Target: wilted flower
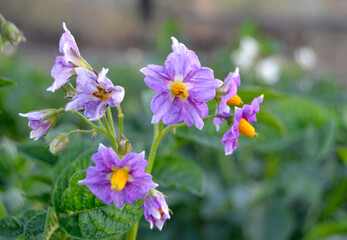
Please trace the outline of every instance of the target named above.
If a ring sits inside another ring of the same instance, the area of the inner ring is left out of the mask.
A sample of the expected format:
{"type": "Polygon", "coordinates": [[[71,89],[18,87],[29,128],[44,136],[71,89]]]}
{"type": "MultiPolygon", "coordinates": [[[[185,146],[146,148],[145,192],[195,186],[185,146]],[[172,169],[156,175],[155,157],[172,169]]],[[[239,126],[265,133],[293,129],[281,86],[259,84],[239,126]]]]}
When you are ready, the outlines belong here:
{"type": "Polygon", "coordinates": [[[33,138],[35,141],[46,134],[55,124],[59,117],[59,115],[53,113],[57,110],[53,110],[49,109],[47,110],[35,111],[24,114],[23,113],[19,113],[19,115],[23,117],[27,117],[29,121],[28,126],[32,129],[30,133],[30,138],[33,138]],[[44,117],[48,115],[50,116],[43,120],[44,117]]]}
{"type": "Polygon", "coordinates": [[[183,120],[188,127],[195,125],[198,129],[202,129],[204,123],[202,119],[208,115],[208,108],[205,103],[215,97],[216,92],[215,88],[221,87],[222,82],[214,78],[213,70],[206,67],[201,67],[199,60],[195,53],[187,48],[184,44],[180,43],[172,36],[172,46],[173,52],[169,54],[165,63],[165,67],[151,64],[146,67],[139,70],[146,75],[144,80],[147,85],[158,93],[152,100],[150,106],[154,114],[152,119],[152,123],[158,123],[161,119],[165,125],[169,125],[177,123],[183,120]]]}
{"type": "Polygon", "coordinates": [[[50,139],[49,145],[49,149],[52,154],[56,155],[66,148],[69,144],[70,142],[69,134],[65,133],[61,133],[57,135],[51,140],[50,139]]]}
{"type": "Polygon", "coordinates": [[[124,88],[120,86],[114,86],[110,80],[106,76],[108,69],[103,68],[101,72],[96,77],[95,73],[88,70],[84,68],[76,68],[75,70],[77,74],[76,87],[77,93],[73,96],[72,101],[68,103],[66,107],[66,111],[71,110],[84,110],[84,115],[90,120],[97,120],[101,118],[104,114],[107,106],[115,107],[119,105],[123,101],[124,95],[124,88]]]}
{"type": "MultiPolygon", "coordinates": [[[[229,117],[230,115],[230,108],[228,105],[238,106],[242,103],[241,99],[237,94],[237,88],[240,84],[240,77],[239,70],[240,69],[236,68],[234,73],[230,72],[226,78],[225,78],[223,86],[221,88],[222,96],[218,97],[218,99],[216,99],[220,102],[217,104],[216,115],[219,115],[225,117],[229,117]]],[[[219,126],[223,123],[224,119],[225,118],[216,117],[213,121],[216,127],[217,131],[219,131],[219,126]]]]}
{"type": "Polygon", "coordinates": [[[153,189],[148,192],[148,193],[144,200],[143,204],[143,208],[145,219],[150,223],[150,227],[152,230],[153,226],[153,223],[161,230],[166,219],[170,219],[169,210],[167,203],[166,203],[164,195],[160,192],[154,189],[153,189]]]}
{"type": "Polygon", "coordinates": [[[65,31],[62,35],[60,39],[59,46],[59,51],[65,55],[63,56],[58,56],[53,67],[51,71],[51,75],[54,79],[53,85],[46,90],[53,92],[61,87],[69,81],[72,76],[76,75],[75,68],[78,67],[82,67],[87,69],[92,70],[88,63],[81,57],[78,47],[73,36],[67,28],[64,22],[63,27],[65,31]]]}
{"type": "Polygon", "coordinates": [[[131,153],[126,154],[121,160],[116,154],[112,148],[107,148],[101,144],[99,146],[98,152],[92,156],[92,161],[97,165],[88,167],[86,179],[79,181],[80,184],[87,185],[91,192],[104,202],[106,204],[110,204],[114,202],[116,207],[120,209],[124,207],[125,203],[133,204],[137,200],[145,196],[149,190],[158,186],[152,182],[152,176],[144,171],[148,162],[144,158],[144,152],[139,154],[131,153]]]}
{"type": "Polygon", "coordinates": [[[231,154],[235,150],[238,145],[238,138],[240,133],[249,137],[253,137],[258,136],[254,128],[249,122],[257,121],[256,115],[259,111],[259,105],[263,100],[263,95],[259,96],[261,97],[256,98],[252,101],[251,105],[245,105],[241,108],[235,108],[234,122],[230,130],[225,133],[223,137],[221,142],[225,145],[225,154],[227,155],[231,154]]]}

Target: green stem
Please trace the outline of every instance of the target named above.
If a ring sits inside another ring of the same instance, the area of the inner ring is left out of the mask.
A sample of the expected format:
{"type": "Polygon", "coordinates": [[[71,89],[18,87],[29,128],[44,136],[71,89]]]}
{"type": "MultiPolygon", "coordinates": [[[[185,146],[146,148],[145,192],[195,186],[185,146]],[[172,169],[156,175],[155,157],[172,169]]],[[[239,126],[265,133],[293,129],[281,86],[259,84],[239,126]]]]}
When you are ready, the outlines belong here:
{"type": "MultiPolygon", "coordinates": [[[[176,124],[168,126],[164,128],[163,129],[163,124],[160,120],[160,124],[156,123],[154,125],[154,135],[152,144],[148,159],[148,162],[145,173],[151,173],[154,163],[156,154],[160,141],[164,135],[170,131],[172,129],[184,126],[187,125],[184,123],[176,124]]],[[[136,237],[138,229],[138,223],[136,223],[132,229],[127,232],[126,236],[126,240],[136,240],[136,237]]]]}
{"type": "Polygon", "coordinates": [[[127,232],[125,240],[136,240],[137,233],[138,229],[139,222],[137,222],[132,229],[127,232]]]}
{"type": "Polygon", "coordinates": [[[111,108],[109,107],[108,106],[107,111],[108,121],[110,125],[110,129],[114,137],[116,136],[114,124],[112,114],[111,108]]]}
{"type": "Polygon", "coordinates": [[[107,135],[107,133],[105,129],[105,128],[100,127],[95,125],[91,122],[81,113],[77,111],[71,110],[67,111],[70,112],[78,116],[84,121],[91,127],[96,130],[103,133],[103,134],[107,135]]]}
{"type": "Polygon", "coordinates": [[[106,134],[109,138],[111,140],[112,146],[114,150],[117,154],[118,156],[118,145],[116,139],[116,138],[111,131],[110,128],[109,124],[106,118],[106,116],[104,113],[103,119],[106,129],[107,134],[106,134]]]}
{"type": "Polygon", "coordinates": [[[117,106],[118,113],[119,125],[119,137],[123,132],[123,120],[124,116],[122,112],[121,106],[119,106],[121,105],[117,106]]]}
{"type": "Polygon", "coordinates": [[[85,130],[78,129],[74,130],[68,133],[69,137],[74,134],[79,133],[84,133],[89,134],[95,132],[95,130],[94,129],[86,130],[85,130]]]}

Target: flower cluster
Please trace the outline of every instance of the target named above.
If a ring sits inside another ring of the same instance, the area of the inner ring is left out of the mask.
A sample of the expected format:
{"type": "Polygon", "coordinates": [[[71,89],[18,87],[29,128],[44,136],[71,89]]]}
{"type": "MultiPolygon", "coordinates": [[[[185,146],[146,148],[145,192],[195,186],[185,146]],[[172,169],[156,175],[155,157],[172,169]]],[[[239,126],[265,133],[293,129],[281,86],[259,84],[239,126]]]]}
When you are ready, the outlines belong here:
{"type": "Polygon", "coordinates": [[[194,124],[200,131],[204,125],[203,119],[208,116],[208,108],[206,102],[215,98],[217,102],[216,112],[213,121],[218,132],[222,123],[226,120],[229,122],[234,122],[229,131],[226,132],[221,141],[225,146],[225,154],[228,155],[232,153],[238,145],[237,140],[241,133],[249,137],[257,136],[252,125],[248,123],[256,120],[255,114],[259,111],[259,103],[263,101],[263,96],[257,98],[253,100],[252,105],[244,105],[242,109],[236,108],[234,119],[231,119],[230,109],[229,105],[238,106],[243,104],[242,100],[237,94],[237,88],[241,83],[238,67],[234,72],[230,72],[223,82],[214,78],[214,74],[212,69],[206,67],[202,67],[197,56],[193,51],[188,49],[184,44],[180,43],[172,36],[172,48],[173,52],[169,54],[165,62],[165,66],[161,66],[150,64],[146,67],[139,70],[146,75],[144,80],[147,85],[158,93],[151,101],[151,109],[153,113],[152,123],[157,123],[161,120],[165,125],[171,125],[183,121],[189,127],[194,124]]]}
{"type": "Polygon", "coordinates": [[[238,67],[234,72],[230,72],[223,82],[215,78],[213,70],[202,66],[196,54],[172,36],[172,52],[168,55],[164,66],[150,64],[140,70],[145,76],[144,80],[147,86],[158,92],[149,105],[153,113],[152,123],[155,124],[154,131],[153,145],[147,163],[144,152],[138,154],[131,152],[132,146],[123,133],[123,115],[120,105],[124,98],[125,93],[123,87],[114,85],[110,79],[106,77],[108,70],[104,68],[99,72],[95,71],[81,55],[79,49],[73,36],[64,23],[63,27],[65,32],[61,36],[59,44],[59,50],[62,55],[57,57],[51,72],[54,82],[47,90],[53,92],[61,88],[65,90],[66,96],[69,101],[64,108],[42,110],[19,115],[28,118],[31,131],[30,138],[38,139],[45,135],[56,123],[61,113],[66,112],[71,112],[82,118],[92,129],[86,130],[77,129],[68,133],[59,133],[49,141],[49,149],[53,154],[57,154],[64,150],[69,144],[71,135],[77,133],[90,133],[94,137],[97,131],[105,134],[110,140],[112,147],[106,147],[100,143],[98,150],[91,158],[95,165],[87,168],[86,178],[78,182],[85,186],[97,197],[102,200],[105,205],[114,204],[116,208],[121,209],[127,204],[133,204],[138,200],[143,199],[143,210],[145,219],[149,222],[151,230],[155,224],[161,230],[165,221],[170,218],[170,211],[165,199],[165,195],[157,190],[158,184],[153,182],[151,172],[160,138],[171,129],[183,125],[190,127],[194,125],[201,130],[204,126],[204,120],[212,118],[217,130],[223,122],[227,122],[231,128],[224,135],[221,141],[225,146],[225,155],[231,154],[237,147],[240,134],[250,137],[258,136],[250,122],[256,121],[256,115],[259,111],[259,105],[263,100],[263,95],[254,99],[250,105],[244,105],[240,108],[236,107],[244,104],[236,92],[241,82],[238,67]],[[119,133],[117,136],[113,122],[111,107],[117,107],[119,123],[119,133]],[[217,101],[215,116],[208,116],[209,111],[207,102],[214,99],[217,101]],[[72,83],[71,79],[76,79],[76,87],[72,83]],[[235,110],[232,114],[230,106],[235,106],[235,110]],[[98,120],[98,126],[91,122],[98,120]],[[162,123],[169,126],[164,129],[162,123]],[[176,124],[183,121],[185,124],[176,124]]]}

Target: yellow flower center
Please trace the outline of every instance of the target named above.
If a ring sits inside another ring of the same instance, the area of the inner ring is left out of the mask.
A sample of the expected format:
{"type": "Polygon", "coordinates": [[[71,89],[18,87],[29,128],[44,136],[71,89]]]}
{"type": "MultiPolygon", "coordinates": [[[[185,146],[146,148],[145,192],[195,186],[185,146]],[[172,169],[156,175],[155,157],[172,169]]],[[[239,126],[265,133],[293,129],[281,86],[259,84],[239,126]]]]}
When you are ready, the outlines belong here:
{"type": "Polygon", "coordinates": [[[228,106],[229,105],[238,106],[241,104],[242,104],[241,98],[237,95],[236,95],[232,97],[227,101],[228,106]]]}
{"type": "Polygon", "coordinates": [[[112,174],[111,181],[111,189],[114,190],[118,191],[122,190],[125,186],[128,180],[129,176],[128,172],[129,172],[127,168],[120,168],[122,169],[118,169],[112,174]]]}
{"type": "Polygon", "coordinates": [[[242,118],[239,124],[238,128],[240,132],[240,133],[244,135],[252,138],[258,136],[256,132],[255,133],[255,128],[248,122],[243,118],[242,118]]]}
{"type": "Polygon", "coordinates": [[[99,86],[97,86],[98,91],[95,91],[92,95],[104,101],[108,99],[109,98],[109,94],[111,93],[106,92],[105,89],[99,86]]]}
{"type": "Polygon", "coordinates": [[[171,92],[176,96],[182,101],[184,100],[183,98],[187,99],[189,95],[189,94],[185,86],[181,83],[176,83],[174,84],[173,84],[171,88],[171,92]]]}

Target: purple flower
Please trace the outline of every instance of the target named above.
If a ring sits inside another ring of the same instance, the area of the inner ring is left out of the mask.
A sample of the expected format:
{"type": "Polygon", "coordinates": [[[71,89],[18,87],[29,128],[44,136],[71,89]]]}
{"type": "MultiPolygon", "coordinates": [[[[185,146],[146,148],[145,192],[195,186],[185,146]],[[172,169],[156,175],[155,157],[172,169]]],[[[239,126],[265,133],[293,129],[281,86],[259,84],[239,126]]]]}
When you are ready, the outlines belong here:
{"type": "MultiPolygon", "coordinates": [[[[232,105],[237,106],[241,104],[241,99],[237,94],[237,88],[240,84],[240,79],[239,70],[240,69],[236,68],[234,73],[230,72],[226,78],[224,79],[224,83],[222,87],[221,88],[222,92],[222,96],[218,98],[219,103],[217,104],[216,115],[220,115],[224,117],[229,117],[230,115],[230,107],[227,105],[232,105]]],[[[219,131],[220,124],[224,123],[224,118],[220,118],[216,117],[213,121],[216,127],[217,131],[219,131]]]]}
{"type": "Polygon", "coordinates": [[[84,115],[90,120],[97,120],[101,118],[104,114],[107,106],[115,107],[119,105],[123,101],[124,95],[124,91],[123,87],[119,86],[114,86],[110,80],[106,76],[108,69],[103,68],[101,72],[96,77],[96,74],[84,68],[76,68],[75,70],[77,74],[76,87],[77,93],[73,96],[72,101],[68,103],[65,110],[84,110],[84,115]]]}
{"type": "Polygon", "coordinates": [[[151,189],[145,198],[145,199],[143,203],[143,207],[145,219],[150,223],[150,227],[152,230],[153,226],[153,223],[161,230],[166,219],[170,219],[169,210],[168,206],[162,193],[154,189],[151,189]]]}
{"type": "Polygon", "coordinates": [[[260,97],[253,99],[251,105],[245,105],[241,108],[235,108],[235,113],[233,126],[224,135],[221,142],[225,145],[225,155],[231,155],[238,145],[238,141],[237,140],[240,134],[240,133],[245,135],[249,137],[253,137],[258,136],[254,128],[249,122],[257,121],[256,115],[259,111],[259,105],[263,100],[263,94],[260,97]]]}
{"type": "Polygon", "coordinates": [[[195,125],[198,129],[202,129],[203,125],[203,118],[207,116],[208,112],[208,108],[205,103],[215,97],[216,92],[215,88],[221,87],[222,82],[214,78],[213,70],[206,67],[201,67],[199,60],[195,53],[187,48],[184,44],[180,43],[172,36],[172,46],[173,52],[169,54],[165,63],[165,67],[151,64],[146,67],[139,70],[146,75],[144,80],[147,85],[158,93],[152,100],[150,106],[154,114],[152,119],[152,123],[158,123],[161,119],[165,125],[171,125],[179,122],[183,120],[188,127],[195,125]]]}
{"type": "Polygon", "coordinates": [[[144,158],[144,152],[139,154],[129,153],[124,156],[122,160],[118,157],[112,148],[107,148],[101,144],[99,146],[98,152],[92,156],[92,160],[97,166],[89,166],[87,170],[87,178],[78,182],[81,184],[87,185],[91,192],[108,205],[114,202],[117,208],[122,209],[126,203],[132,204],[137,200],[145,196],[150,189],[157,187],[157,184],[152,182],[152,176],[144,171],[148,162],[144,158]]]}
{"type": "Polygon", "coordinates": [[[47,115],[45,114],[51,113],[56,110],[41,110],[43,111],[30,112],[25,114],[21,113],[18,114],[23,117],[27,117],[29,121],[28,126],[32,129],[30,133],[30,138],[35,140],[36,141],[37,140],[46,134],[55,124],[59,117],[57,114],[54,114],[48,118],[42,121],[42,119],[47,115]]]}
{"type": "Polygon", "coordinates": [[[59,46],[59,51],[65,56],[58,56],[53,67],[51,71],[51,75],[54,79],[53,85],[46,90],[53,92],[61,87],[69,81],[72,76],[76,75],[75,68],[78,67],[83,67],[92,70],[88,63],[80,56],[80,53],[74,38],[63,22],[63,27],[65,31],[62,35],[60,39],[59,46]]]}

